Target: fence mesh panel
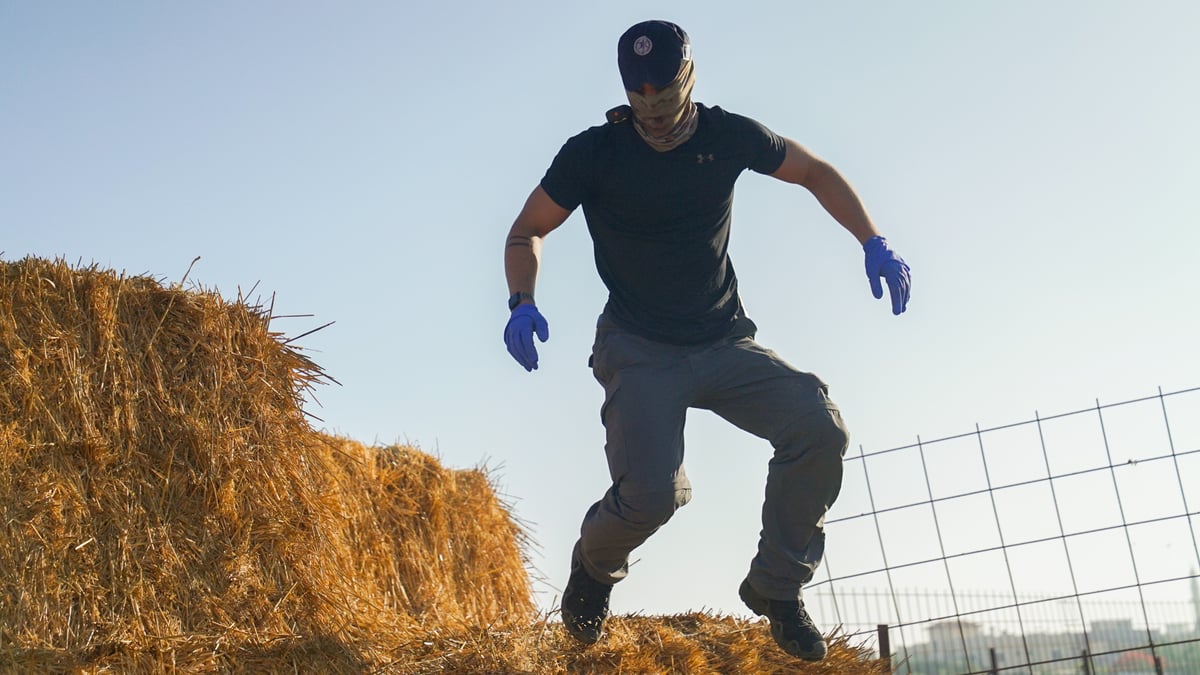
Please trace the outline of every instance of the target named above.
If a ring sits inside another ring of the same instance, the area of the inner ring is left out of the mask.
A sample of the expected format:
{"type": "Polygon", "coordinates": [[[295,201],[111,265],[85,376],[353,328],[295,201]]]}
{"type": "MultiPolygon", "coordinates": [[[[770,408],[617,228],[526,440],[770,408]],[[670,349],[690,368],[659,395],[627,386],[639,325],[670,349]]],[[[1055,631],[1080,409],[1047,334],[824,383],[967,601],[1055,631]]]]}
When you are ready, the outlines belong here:
{"type": "Polygon", "coordinates": [[[936,439],[870,452],[860,447],[846,457],[844,491],[825,522],[830,545],[819,579],[805,588],[806,605],[820,621],[839,625],[850,636],[877,649],[884,630],[896,672],[911,675],[977,673],[1200,673],[1200,523],[1200,387],[1062,413],[936,439]]]}

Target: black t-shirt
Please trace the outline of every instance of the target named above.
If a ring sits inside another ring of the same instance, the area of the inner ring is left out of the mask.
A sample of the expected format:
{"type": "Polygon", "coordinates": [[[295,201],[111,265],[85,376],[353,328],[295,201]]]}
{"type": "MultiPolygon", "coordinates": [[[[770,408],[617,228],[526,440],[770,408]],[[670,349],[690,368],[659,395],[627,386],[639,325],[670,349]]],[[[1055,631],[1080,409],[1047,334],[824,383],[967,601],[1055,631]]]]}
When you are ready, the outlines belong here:
{"type": "Polygon", "coordinates": [[[581,204],[593,242],[597,271],[610,293],[605,313],[624,328],[649,339],[676,344],[699,344],[726,336],[742,312],[734,270],[728,254],[732,199],[736,179],[746,168],[769,175],[781,166],[786,150],[783,139],[750,118],[698,104],[698,129],[687,142],[668,152],[657,152],[641,139],[630,121],[595,126],[567,140],[542,179],[541,187],[557,205],[571,211],[581,204]]]}

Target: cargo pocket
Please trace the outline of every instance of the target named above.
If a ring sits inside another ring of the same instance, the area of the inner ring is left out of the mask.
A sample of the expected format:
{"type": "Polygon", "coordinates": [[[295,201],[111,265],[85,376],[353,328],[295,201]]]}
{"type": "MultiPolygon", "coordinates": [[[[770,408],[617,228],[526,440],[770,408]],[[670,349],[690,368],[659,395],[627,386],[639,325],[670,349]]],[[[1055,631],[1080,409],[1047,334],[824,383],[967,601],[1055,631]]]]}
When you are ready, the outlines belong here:
{"type": "Polygon", "coordinates": [[[607,388],[606,382],[611,378],[612,368],[608,365],[611,360],[608,356],[608,345],[613,335],[611,330],[598,331],[592,347],[592,351],[588,359],[588,366],[592,369],[594,377],[607,388]]]}
{"type": "Polygon", "coordinates": [[[611,479],[615,482],[619,481],[628,471],[628,464],[623,436],[622,424],[619,419],[614,420],[612,417],[619,414],[619,409],[614,406],[620,393],[621,385],[620,372],[614,374],[604,383],[605,399],[600,409],[601,424],[605,427],[606,435],[605,452],[611,479]]]}
{"type": "MultiPolygon", "coordinates": [[[[607,417],[609,410],[615,399],[620,388],[620,378],[619,373],[608,376],[602,383],[605,393],[605,397],[600,409],[601,422],[607,427],[607,417]]],[[[600,376],[597,376],[598,381],[600,376]]]]}

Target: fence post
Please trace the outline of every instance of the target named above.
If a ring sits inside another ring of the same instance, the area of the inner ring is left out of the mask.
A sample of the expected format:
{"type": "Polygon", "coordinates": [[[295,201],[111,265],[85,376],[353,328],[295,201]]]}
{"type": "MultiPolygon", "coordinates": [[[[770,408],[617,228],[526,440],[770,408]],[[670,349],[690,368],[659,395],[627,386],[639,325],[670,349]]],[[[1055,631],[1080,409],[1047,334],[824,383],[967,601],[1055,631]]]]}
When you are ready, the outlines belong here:
{"type": "Polygon", "coordinates": [[[890,642],[888,628],[887,624],[877,624],[877,630],[880,660],[887,662],[888,668],[888,672],[892,672],[891,661],[890,642]]]}
{"type": "Polygon", "coordinates": [[[989,675],[998,675],[999,672],[998,665],[996,650],[994,647],[990,647],[989,650],[990,662],[990,666],[989,675]]]}
{"type": "Polygon", "coordinates": [[[1084,649],[1082,652],[1083,675],[1092,675],[1090,664],[1090,659],[1088,650],[1084,649]]]}

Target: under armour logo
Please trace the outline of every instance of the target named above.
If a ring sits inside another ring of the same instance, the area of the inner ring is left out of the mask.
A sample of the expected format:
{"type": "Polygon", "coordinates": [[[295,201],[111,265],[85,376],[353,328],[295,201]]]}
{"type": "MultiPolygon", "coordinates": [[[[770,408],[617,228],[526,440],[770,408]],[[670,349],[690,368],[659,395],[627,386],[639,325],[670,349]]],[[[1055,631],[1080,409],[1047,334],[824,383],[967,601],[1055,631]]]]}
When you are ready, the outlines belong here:
{"type": "Polygon", "coordinates": [[[703,164],[706,162],[711,162],[715,160],[714,155],[710,153],[706,155],[702,154],[697,154],[697,164],[703,164]]]}

